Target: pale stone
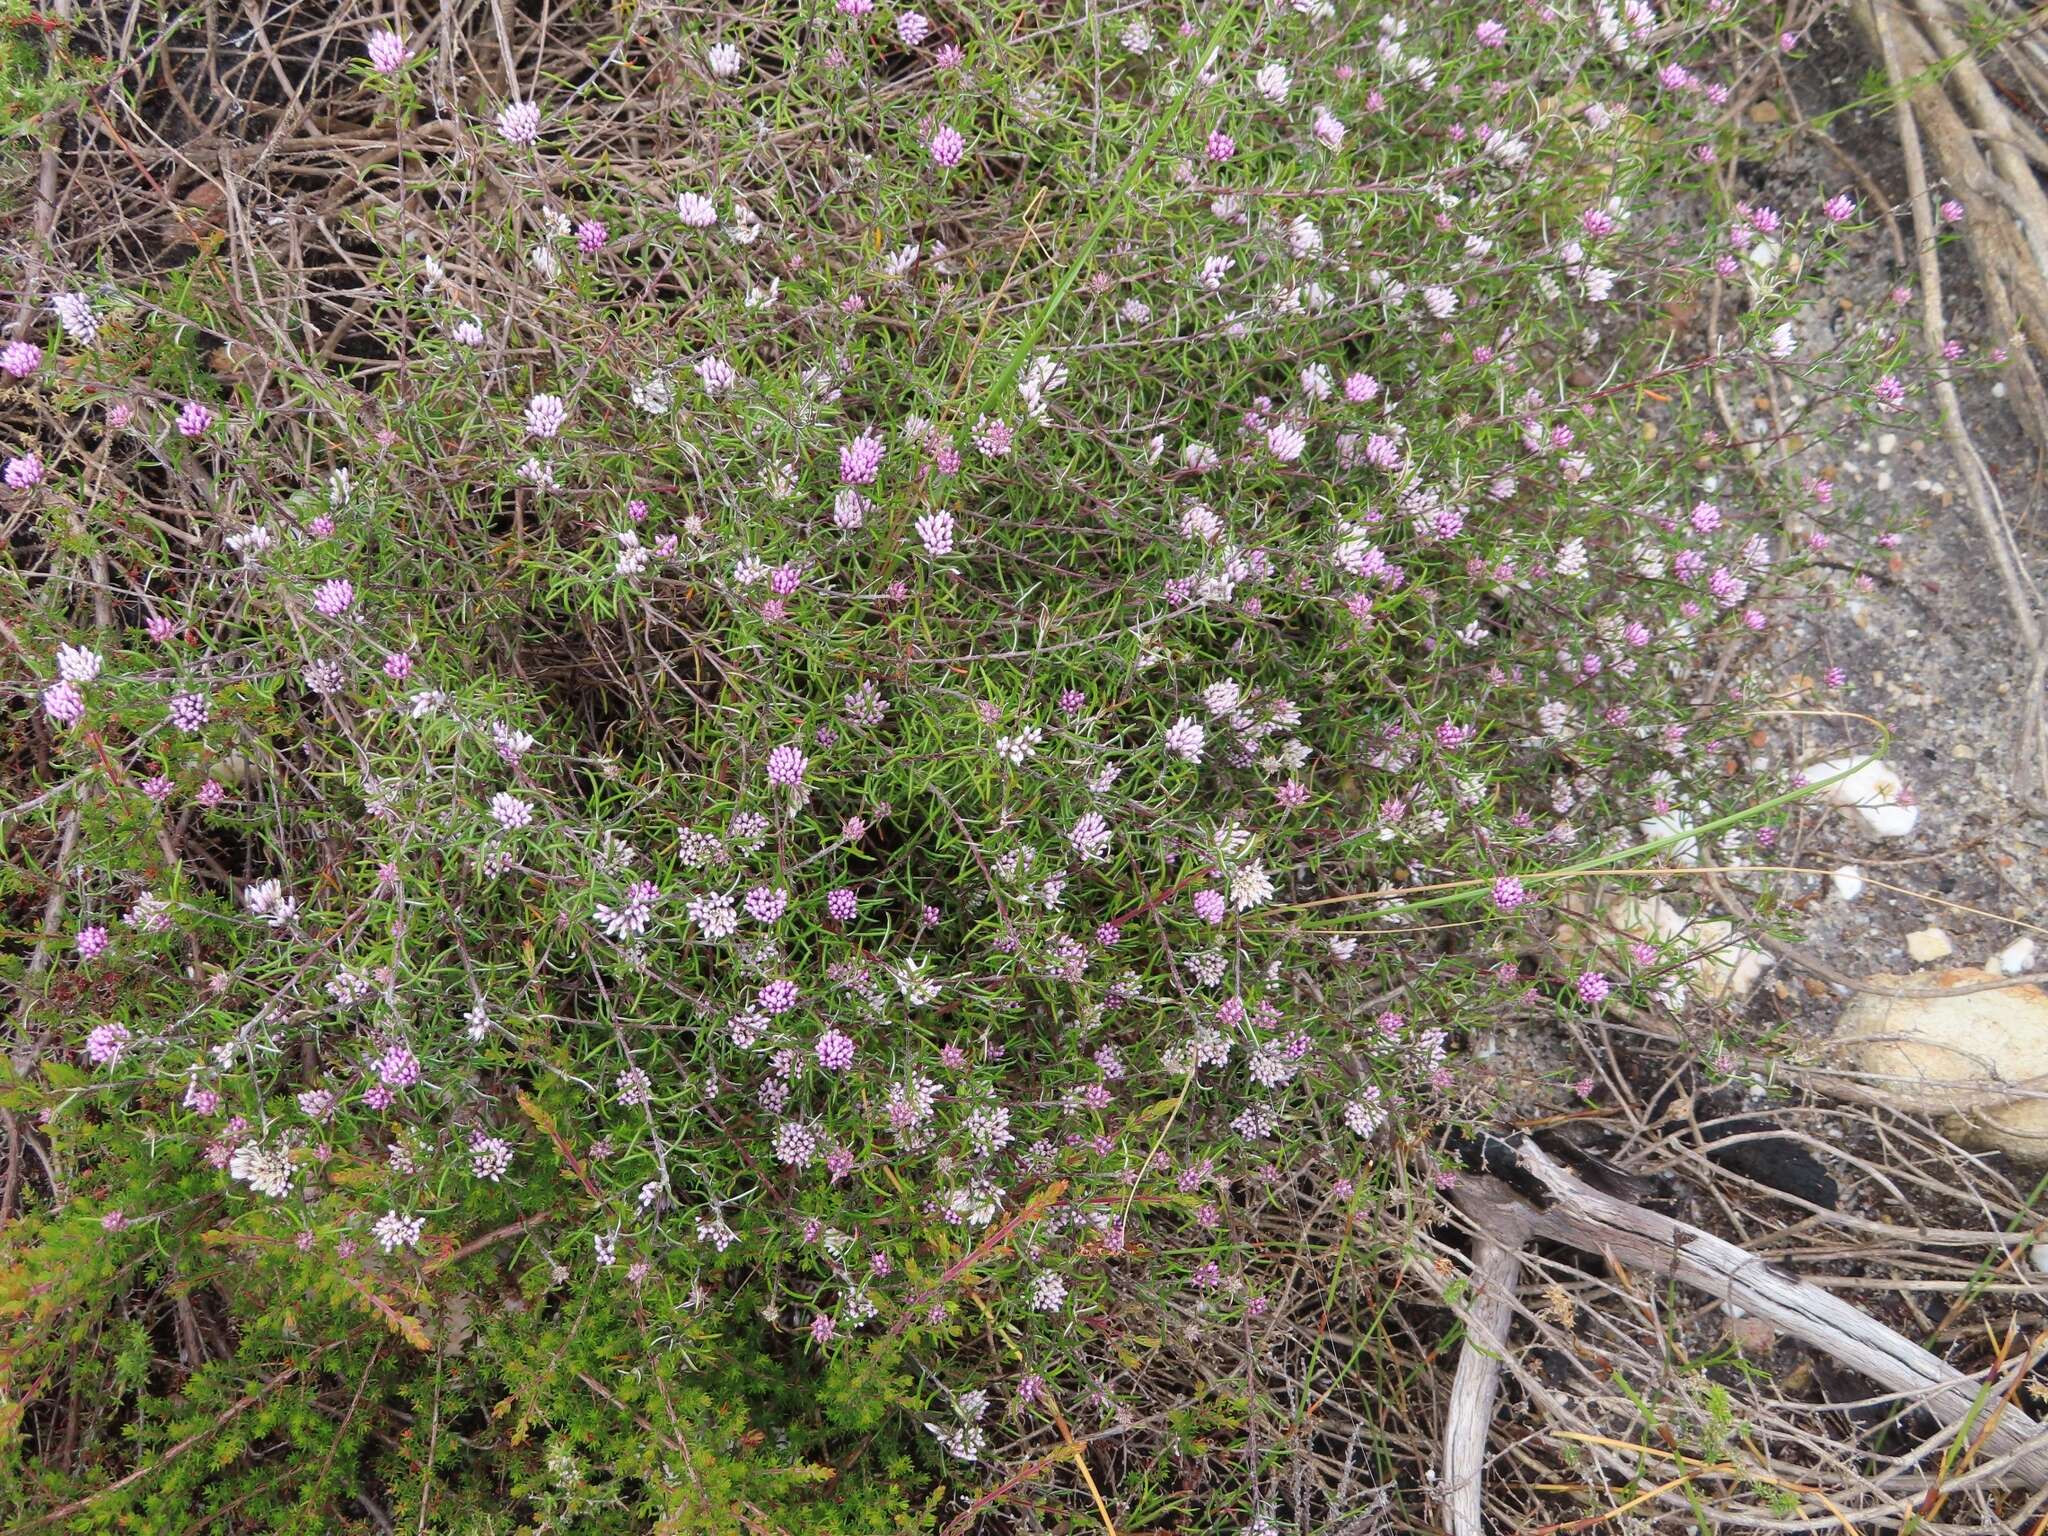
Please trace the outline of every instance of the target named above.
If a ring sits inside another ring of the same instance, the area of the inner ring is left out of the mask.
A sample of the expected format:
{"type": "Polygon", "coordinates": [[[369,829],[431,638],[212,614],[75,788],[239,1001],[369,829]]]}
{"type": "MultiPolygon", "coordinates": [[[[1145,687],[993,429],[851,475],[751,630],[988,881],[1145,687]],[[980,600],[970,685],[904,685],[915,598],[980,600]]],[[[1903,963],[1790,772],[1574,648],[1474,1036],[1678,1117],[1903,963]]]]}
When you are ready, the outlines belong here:
{"type": "Polygon", "coordinates": [[[1728,1336],[1745,1354],[1758,1355],[1767,1353],[1775,1347],[1778,1339],[1778,1331],[1774,1325],[1762,1318],[1736,1316],[1734,1308],[1728,1307],[1732,1319],[1728,1329],[1728,1336]]]}
{"type": "Polygon", "coordinates": [[[1833,779],[1819,793],[1828,804],[1853,812],[1871,834],[1884,839],[1908,836],[1918,824],[1919,807],[1899,803],[1906,793],[1903,779],[1889,763],[1857,755],[1843,755],[1809,765],[1803,771],[1809,783],[1820,784],[1833,779]]]}
{"type": "Polygon", "coordinates": [[[1994,957],[1987,969],[1998,975],[2013,976],[2025,974],[2034,968],[2037,954],[2037,941],[2031,936],[2024,936],[2009,944],[1994,957]]]}
{"type": "Polygon", "coordinates": [[[1830,1044],[1899,1108],[1945,1116],[1949,1133],[1961,1140],[2002,1150],[2034,1164],[2048,1163],[2048,993],[2033,985],[1987,988],[1982,971],[1954,969],[1931,976],[1872,976],[1866,983],[1876,989],[1958,989],[1953,996],[1895,997],[1874,992],[1857,995],[1843,1014],[1830,1044]]]}
{"type": "Polygon", "coordinates": [[[1906,948],[1911,959],[1917,963],[1926,964],[1949,957],[1954,953],[1953,943],[1947,934],[1936,926],[1909,933],[1906,937],[1906,948]]]}
{"type": "Polygon", "coordinates": [[[1697,824],[1684,809],[1680,808],[1643,820],[1638,826],[1645,842],[1653,842],[1669,837],[1680,837],[1663,852],[1671,862],[1690,866],[1699,863],[1699,840],[1691,835],[1697,824]]]}
{"type": "MultiPolygon", "coordinates": [[[[1611,900],[1600,910],[1610,928],[1623,937],[1672,947],[1685,957],[1686,984],[1702,999],[1712,1002],[1740,1000],[1749,994],[1776,960],[1768,952],[1741,940],[1733,923],[1723,919],[1685,915],[1662,897],[1624,895],[1611,900]]],[[[1567,923],[1556,932],[1560,946],[1582,954],[1594,954],[1603,935],[1586,933],[1567,923]]],[[[1572,896],[1562,904],[1581,918],[1595,908],[1582,896],[1572,896]]]]}
{"type": "Polygon", "coordinates": [[[1845,903],[1854,901],[1864,892],[1866,885],[1862,872],[1856,865],[1845,865],[1835,870],[1830,877],[1833,898],[1845,903]]]}

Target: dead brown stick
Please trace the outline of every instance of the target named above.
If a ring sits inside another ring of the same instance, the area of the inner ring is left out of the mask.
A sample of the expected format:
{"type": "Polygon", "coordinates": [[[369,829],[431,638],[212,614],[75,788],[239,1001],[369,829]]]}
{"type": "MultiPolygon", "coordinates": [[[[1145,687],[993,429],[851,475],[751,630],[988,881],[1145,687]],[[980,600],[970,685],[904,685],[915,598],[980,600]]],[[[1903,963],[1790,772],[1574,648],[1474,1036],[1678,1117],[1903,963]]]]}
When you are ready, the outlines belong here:
{"type": "Polygon", "coordinates": [[[1997,1387],[1959,1374],[1934,1355],[1837,1296],[1697,1227],[1636,1206],[1595,1189],[1531,1142],[1517,1147],[1518,1165],[1539,1184],[1545,1204],[1523,1202],[1496,1179],[1477,1177],[1453,1190],[1453,1197],[1474,1220],[1498,1224],[1503,1201],[1518,1204],[1530,1235],[1610,1257],[1647,1274],[1664,1275],[1743,1309],[1932,1414],[1959,1440],[1973,1444],[1983,1457],[2001,1459],[2004,1479],[2035,1487],[2048,1486],[2048,1431],[2002,1398],[1997,1387]]]}

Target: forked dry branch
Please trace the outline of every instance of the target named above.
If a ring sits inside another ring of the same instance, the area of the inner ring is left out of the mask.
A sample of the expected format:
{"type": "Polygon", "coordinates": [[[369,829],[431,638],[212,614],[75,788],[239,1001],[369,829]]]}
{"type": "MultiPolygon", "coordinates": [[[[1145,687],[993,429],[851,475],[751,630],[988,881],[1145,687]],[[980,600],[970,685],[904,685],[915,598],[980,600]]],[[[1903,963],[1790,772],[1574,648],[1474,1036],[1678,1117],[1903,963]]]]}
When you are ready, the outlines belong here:
{"type": "MultiPolygon", "coordinates": [[[[1467,1332],[1445,1416],[1441,1465],[1446,1529],[1452,1536],[1481,1536],[1485,1529],[1482,1482],[1487,1436],[1516,1305],[1516,1284],[1527,1243],[1539,1239],[1598,1256],[1637,1286],[1654,1290],[1672,1280],[1712,1298],[1732,1315],[1755,1317],[1884,1388],[1887,1397],[1863,1404],[1931,1415],[1940,1432],[1899,1458],[1870,1485],[1880,1507],[1859,1506],[1863,1517],[1905,1513],[1933,1487],[1985,1481],[2039,1490],[2048,1484],[2048,1431],[2015,1403],[2018,1391],[2041,1349],[2024,1350],[1987,1376],[1966,1375],[1840,1296],[1793,1273],[1777,1260],[1595,1188],[1534,1142],[1523,1141],[1514,1149],[1522,1189],[1487,1175],[1460,1182],[1452,1196],[1474,1232],[1470,1288],[1457,1304],[1467,1332]]],[[[1590,1441],[1584,1416],[1556,1426],[1563,1440],[1590,1441]]],[[[1567,1415],[1560,1396],[1549,1399],[1550,1412],[1567,1415]]],[[[1809,1491],[1825,1505],[1832,1500],[1819,1486],[1809,1491]]],[[[1610,1448],[1629,1449],[1627,1441],[1609,1437],[1610,1448]]],[[[1751,1470],[1770,1476],[1768,1463],[1751,1470]]]]}

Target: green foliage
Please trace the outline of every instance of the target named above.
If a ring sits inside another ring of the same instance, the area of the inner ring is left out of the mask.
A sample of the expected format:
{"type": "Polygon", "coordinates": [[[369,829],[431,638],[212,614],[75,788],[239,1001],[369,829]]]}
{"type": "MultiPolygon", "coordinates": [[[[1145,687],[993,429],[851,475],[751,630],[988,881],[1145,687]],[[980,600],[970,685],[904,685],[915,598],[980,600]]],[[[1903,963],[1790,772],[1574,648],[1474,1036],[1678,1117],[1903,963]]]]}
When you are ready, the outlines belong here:
{"type": "MultiPolygon", "coordinates": [[[[584,6],[412,14],[408,58],[364,59],[384,12],[299,18],[276,64],[310,94],[248,88],[284,154],[351,153],[342,191],[244,198],[239,144],[153,215],[164,249],[49,260],[7,466],[8,772],[9,1206],[0,1212],[0,1521],[109,1532],[902,1533],[1038,1519],[1046,1529],[1322,1529],[1417,1481],[1408,1432],[1427,1370],[1391,1327],[1447,1179],[1439,1131],[1493,1107],[1462,1053],[1472,1033],[1620,997],[1711,1030],[1688,937],[1559,952],[1554,918],[1690,841],[1761,850],[1810,788],[1733,752],[1768,690],[1747,646],[1795,601],[1811,558],[1871,559],[1884,512],[1839,504],[1718,422],[1711,398],[1786,380],[1838,403],[1815,435],[1899,405],[1898,341],[1878,324],[1808,334],[1804,282],[1861,238],[1849,215],[1733,208],[1707,170],[1728,129],[1707,92],[1742,46],[1707,6],[1631,37],[1578,13],[1515,20],[1446,2],[1394,24],[1321,7],[945,12],[921,36],[907,13],[584,6]],[[1343,1415],[1345,1480],[1312,1488],[1292,1459],[1343,1415]],[[495,98],[501,16],[537,127],[495,98]],[[1713,301],[1719,336],[1674,323],[1713,301]],[[1694,686],[1710,649],[1732,687],[1694,686]]],[[[188,121],[194,17],[116,61],[105,100],[139,144],[188,121]]],[[[79,103],[87,72],[9,33],[0,85],[31,116],[79,103]]]]}

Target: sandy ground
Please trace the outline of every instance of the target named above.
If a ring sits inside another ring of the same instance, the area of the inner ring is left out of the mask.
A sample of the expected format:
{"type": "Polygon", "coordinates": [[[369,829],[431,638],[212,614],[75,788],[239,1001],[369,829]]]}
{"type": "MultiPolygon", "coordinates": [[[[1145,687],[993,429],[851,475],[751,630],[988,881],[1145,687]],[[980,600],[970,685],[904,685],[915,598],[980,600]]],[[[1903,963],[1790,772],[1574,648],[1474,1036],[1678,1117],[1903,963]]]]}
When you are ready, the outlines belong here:
{"type": "MultiPolygon", "coordinates": [[[[1833,665],[1847,670],[1848,685],[1820,701],[1868,713],[1893,734],[1888,754],[1922,813],[1911,836],[1876,839],[1850,814],[1822,811],[1803,818],[1782,849],[1788,863],[1857,866],[1867,875],[1922,894],[1907,895],[1870,886],[1853,902],[1834,899],[1824,878],[1804,880],[1802,943],[1845,973],[1911,972],[1907,934],[1937,926],[1951,939],[1954,955],[1931,966],[1979,965],[2022,934],[2011,922],[1960,910],[1946,902],[2048,926],[2048,818],[2030,812],[2014,794],[2014,726],[2027,679],[2014,619],[1986,546],[1964,502],[1937,423],[1925,421],[1812,450],[1807,468],[1835,479],[1838,498],[1878,501],[1909,528],[1873,590],[1860,591],[1848,573],[1828,573],[1829,603],[1779,636],[1778,654],[1785,676],[1817,678],[1833,665]]],[[[2024,557],[2037,578],[2048,578],[2048,482],[1993,370],[1967,375],[1960,384],[1967,428],[1999,484],[2024,557]]],[[[1850,184],[1842,159],[1808,140],[1744,177],[1756,198],[1787,208],[1850,184]]],[[[1816,309],[1841,314],[1891,308],[1890,288],[1914,274],[1896,272],[1884,234],[1864,233],[1858,259],[1837,270],[1816,309]]],[[[1809,120],[1854,98],[1865,66],[1847,41],[1822,37],[1813,56],[1791,71],[1795,104],[1809,120]]],[[[1905,175],[1890,121],[1862,109],[1833,119],[1834,144],[1863,168],[1903,214],[1905,175]]],[[[1784,1020],[1809,1033],[1829,1028],[1840,1006],[1840,990],[1780,968],[1754,1005],[1758,1020],[1784,1020]]],[[[1967,259],[1955,244],[1943,249],[1945,304],[1951,334],[1977,356],[2002,339],[1989,335],[1967,259]]],[[[1872,728],[1859,722],[1801,720],[1765,750],[1799,756],[1854,749],[1872,741],[1872,728]]]]}

